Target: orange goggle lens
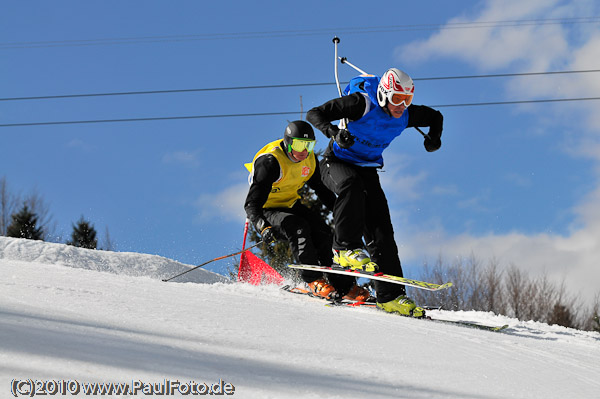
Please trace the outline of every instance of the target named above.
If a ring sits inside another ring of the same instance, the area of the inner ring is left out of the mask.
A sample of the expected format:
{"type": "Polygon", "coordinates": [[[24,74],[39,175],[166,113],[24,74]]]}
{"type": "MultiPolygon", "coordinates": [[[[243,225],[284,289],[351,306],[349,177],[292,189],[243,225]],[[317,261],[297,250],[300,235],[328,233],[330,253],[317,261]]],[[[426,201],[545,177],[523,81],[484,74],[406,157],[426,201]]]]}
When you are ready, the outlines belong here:
{"type": "Polygon", "coordinates": [[[309,152],[313,151],[313,150],[315,146],[316,142],[315,140],[311,140],[293,139],[291,144],[290,145],[291,150],[293,150],[297,152],[301,152],[305,150],[305,148],[309,152]]]}
{"type": "Polygon", "coordinates": [[[412,103],[413,95],[411,94],[407,94],[393,93],[389,98],[390,103],[391,103],[396,106],[403,104],[407,107],[412,103]]]}

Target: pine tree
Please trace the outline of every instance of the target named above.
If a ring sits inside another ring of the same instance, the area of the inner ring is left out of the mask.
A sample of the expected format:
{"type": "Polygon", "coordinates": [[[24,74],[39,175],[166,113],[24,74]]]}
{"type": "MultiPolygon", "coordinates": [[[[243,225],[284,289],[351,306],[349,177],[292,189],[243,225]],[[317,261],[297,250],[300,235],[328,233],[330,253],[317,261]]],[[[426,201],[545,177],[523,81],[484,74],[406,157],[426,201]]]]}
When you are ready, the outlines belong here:
{"type": "Polygon", "coordinates": [[[31,212],[27,204],[24,204],[22,209],[17,213],[11,215],[12,222],[7,229],[7,236],[9,237],[22,238],[36,240],[43,240],[43,231],[41,227],[38,227],[38,217],[35,213],[31,212]]]}
{"type": "Polygon", "coordinates": [[[71,240],[67,242],[68,245],[72,245],[78,247],[90,249],[97,249],[97,240],[96,236],[97,234],[93,226],[87,221],[82,216],[75,226],[74,224],[72,233],[71,240]]]}

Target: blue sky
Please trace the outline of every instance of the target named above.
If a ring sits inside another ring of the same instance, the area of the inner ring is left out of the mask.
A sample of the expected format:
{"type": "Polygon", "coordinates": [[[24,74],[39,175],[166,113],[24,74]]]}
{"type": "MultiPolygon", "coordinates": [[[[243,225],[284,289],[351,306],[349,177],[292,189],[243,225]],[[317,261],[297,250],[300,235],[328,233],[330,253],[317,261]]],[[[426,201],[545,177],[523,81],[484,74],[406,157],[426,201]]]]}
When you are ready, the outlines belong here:
{"type": "MultiPolygon", "coordinates": [[[[416,81],[415,103],[433,106],[445,114],[443,149],[431,154],[424,151],[420,134],[408,129],[384,153],[386,165],[381,176],[391,209],[401,258],[408,273],[418,273],[418,266],[441,255],[449,262],[473,254],[486,263],[492,257],[505,266],[514,264],[535,275],[546,272],[589,298],[598,290],[600,247],[600,126],[599,101],[588,101],[452,107],[447,105],[600,96],[600,73],[588,73],[461,79],[429,80],[424,78],[598,69],[600,49],[599,5],[595,1],[507,0],[402,3],[384,7],[364,6],[364,2],[196,1],[108,1],[96,3],[57,0],[52,2],[11,2],[4,5],[0,21],[0,54],[1,98],[332,82],[331,85],[157,94],[0,101],[0,124],[290,112],[283,115],[6,127],[0,127],[0,175],[5,177],[12,191],[26,195],[35,190],[45,199],[62,242],[70,235],[71,225],[82,215],[93,223],[102,238],[107,227],[118,250],[157,254],[193,265],[240,249],[245,218],[242,207],[247,188],[247,174],[243,166],[267,142],[280,137],[288,121],[302,118],[307,110],[337,96],[333,71],[333,35],[340,36],[339,54],[362,69],[380,75],[391,66],[406,70],[416,81]]],[[[340,65],[340,80],[347,81],[356,74],[349,66],[340,65]]],[[[209,268],[223,273],[229,262],[217,262],[209,268]]],[[[319,149],[326,145],[325,137],[317,133],[319,149]]]]}

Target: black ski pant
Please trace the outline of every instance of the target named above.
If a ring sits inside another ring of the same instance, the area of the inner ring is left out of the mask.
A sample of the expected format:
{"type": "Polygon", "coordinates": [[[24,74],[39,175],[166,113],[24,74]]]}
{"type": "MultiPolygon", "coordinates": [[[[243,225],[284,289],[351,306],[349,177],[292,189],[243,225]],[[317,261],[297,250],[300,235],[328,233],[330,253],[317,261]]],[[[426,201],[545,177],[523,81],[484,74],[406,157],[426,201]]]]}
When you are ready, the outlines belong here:
{"type": "MultiPolygon", "coordinates": [[[[317,212],[312,211],[298,201],[290,208],[266,208],[262,210],[268,222],[275,228],[277,232],[288,240],[297,263],[302,264],[328,266],[332,265],[332,233],[331,229],[317,212]]],[[[326,277],[340,295],[345,295],[355,283],[355,277],[327,273],[326,277]]],[[[323,273],[306,270],[300,270],[300,276],[307,284],[323,277],[323,273]]]]}
{"type": "MultiPolygon", "coordinates": [[[[381,272],[388,274],[402,277],[403,273],[396,243],[387,200],[381,186],[377,169],[373,167],[362,167],[350,164],[340,160],[333,156],[329,156],[321,159],[320,166],[322,180],[327,187],[337,195],[333,215],[335,227],[333,243],[333,248],[338,250],[364,248],[363,237],[366,243],[366,247],[373,262],[377,263],[381,272]]],[[[378,302],[382,303],[390,301],[401,295],[406,295],[405,287],[398,284],[374,281],[378,302]]]]}

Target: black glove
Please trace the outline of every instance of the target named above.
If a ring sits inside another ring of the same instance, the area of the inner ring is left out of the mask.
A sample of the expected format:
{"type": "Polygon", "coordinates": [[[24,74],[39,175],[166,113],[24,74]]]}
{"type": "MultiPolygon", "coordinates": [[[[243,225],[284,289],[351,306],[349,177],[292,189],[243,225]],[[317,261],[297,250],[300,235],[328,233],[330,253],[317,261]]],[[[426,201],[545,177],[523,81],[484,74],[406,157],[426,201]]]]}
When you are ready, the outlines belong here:
{"type": "Polygon", "coordinates": [[[269,226],[264,229],[263,229],[261,233],[262,241],[267,244],[276,243],[277,239],[273,231],[273,230],[272,226],[269,226]]]}
{"type": "Polygon", "coordinates": [[[255,224],[256,229],[260,234],[264,243],[269,244],[276,242],[277,238],[275,234],[271,225],[264,219],[260,218],[255,224]]]}
{"type": "Polygon", "coordinates": [[[433,152],[438,150],[441,146],[442,145],[441,140],[438,136],[433,138],[425,138],[424,142],[424,146],[427,152],[433,152]]]}
{"type": "Polygon", "coordinates": [[[442,146],[441,139],[441,129],[431,127],[424,141],[424,146],[427,152],[433,152],[438,150],[442,146]]]}
{"type": "Polygon", "coordinates": [[[338,129],[337,133],[333,136],[335,140],[339,147],[343,149],[347,149],[351,147],[355,142],[355,138],[354,137],[348,130],[344,129],[338,129]]]}

